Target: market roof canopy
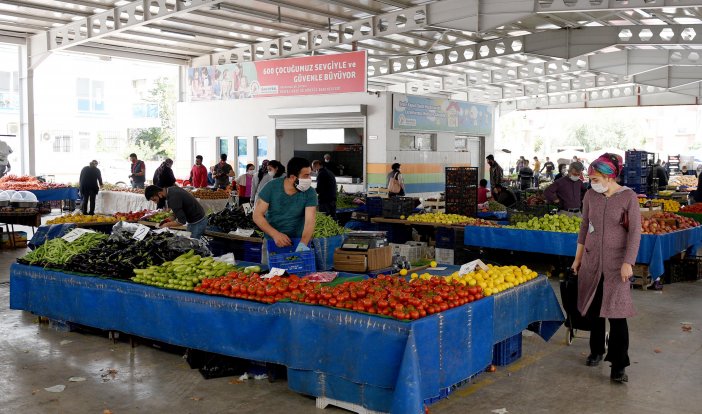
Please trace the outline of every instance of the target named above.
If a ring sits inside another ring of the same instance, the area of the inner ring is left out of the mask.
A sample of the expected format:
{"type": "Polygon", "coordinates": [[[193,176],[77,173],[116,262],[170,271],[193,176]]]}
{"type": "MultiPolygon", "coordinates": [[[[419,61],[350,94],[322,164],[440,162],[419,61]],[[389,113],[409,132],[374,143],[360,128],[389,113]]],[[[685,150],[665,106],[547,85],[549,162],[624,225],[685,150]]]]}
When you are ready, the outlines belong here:
{"type": "Polygon", "coordinates": [[[1,0],[0,11],[0,41],[31,36],[30,61],[34,67],[51,51],[65,50],[166,61],[197,66],[279,58],[311,54],[334,54],[358,49],[368,51],[369,88],[413,94],[440,94],[476,102],[497,102],[503,110],[567,107],[669,104],[696,104],[702,93],[702,0],[396,0],[20,0],[1,0]]]}

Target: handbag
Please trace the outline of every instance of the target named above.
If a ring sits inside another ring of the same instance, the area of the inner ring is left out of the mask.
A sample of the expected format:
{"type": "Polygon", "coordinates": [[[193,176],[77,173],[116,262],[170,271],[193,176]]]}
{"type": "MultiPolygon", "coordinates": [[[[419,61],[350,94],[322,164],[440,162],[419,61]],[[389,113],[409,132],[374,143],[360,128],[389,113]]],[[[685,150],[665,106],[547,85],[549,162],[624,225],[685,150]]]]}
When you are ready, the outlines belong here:
{"type": "Polygon", "coordinates": [[[628,212],[627,210],[623,210],[622,213],[620,220],[620,226],[621,224],[627,232],[629,229],[629,217],[628,212]]]}
{"type": "Polygon", "coordinates": [[[402,191],[402,187],[397,177],[398,177],[399,173],[395,173],[389,181],[388,186],[388,191],[391,193],[397,194],[401,192],[402,191]]]}

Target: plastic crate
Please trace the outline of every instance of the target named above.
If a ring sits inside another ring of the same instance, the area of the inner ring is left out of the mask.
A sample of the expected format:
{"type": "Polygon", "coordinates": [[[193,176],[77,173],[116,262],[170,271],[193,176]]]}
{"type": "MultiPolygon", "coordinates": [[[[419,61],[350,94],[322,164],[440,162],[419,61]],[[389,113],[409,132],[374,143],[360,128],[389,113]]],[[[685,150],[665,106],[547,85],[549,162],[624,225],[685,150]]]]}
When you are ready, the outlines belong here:
{"type": "Polygon", "coordinates": [[[280,248],[276,246],[273,240],[267,240],[268,260],[268,264],[269,268],[275,268],[284,269],[290,274],[294,274],[302,276],[316,271],[315,254],[313,250],[298,252],[294,252],[301,239],[292,239],[292,246],[280,248]]]}
{"type": "Polygon", "coordinates": [[[262,243],[250,242],[244,242],[243,249],[243,260],[249,262],[257,263],[261,263],[263,247],[262,243]]]}
{"type": "Polygon", "coordinates": [[[398,225],[382,223],[378,225],[378,231],[382,231],[386,232],[388,243],[403,244],[412,239],[412,227],[401,224],[398,225]]]}
{"type": "Polygon", "coordinates": [[[456,201],[452,200],[450,203],[447,198],[446,207],[446,214],[457,214],[470,217],[477,217],[477,202],[475,203],[463,201],[456,201]]]}
{"type": "Polygon", "coordinates": [[[475,167],[446,167],[445,172],[445,182],[447,186],[477,186],[479,179],[479,170],[475,167]]]}
{"type": "Polygon", "coordinates": [[[493,365],[504,366],[511,364],[520,358],[522,354],[522,333],[520,333],[494,345],[493,350],[493,365]]]}
{"type": "Polygon", "coordinates": [[[382,199],[382,216],[385,218],[393,218],[397,219],[401,218],[405,218],[412,214],[415,206],[416,200],[415,198],[407,197],[392,197],[387,199],[382,199]]]}
{"type": "Polygon", "coordinates": [[[702,256],[689,256],[679,260],[671,260],[668,274],[665,278],[666,283],[674,283],[688,281],[694,281],[702,279],[702,256]]]}
{"type": "Polygon", "coordinates": [[[366,211],[370,217],[374,217],[381,216],[383,212],[383,198],[379,197],[366,197],[366,211]]]}
{"type": "Polygon", "coordinates": [[[436,234],[435,238],[436,248],[445,249],[453,249],[455,245],[456,239],[456,230],[452,228],[438,227],[436,229],[436,234]]]}

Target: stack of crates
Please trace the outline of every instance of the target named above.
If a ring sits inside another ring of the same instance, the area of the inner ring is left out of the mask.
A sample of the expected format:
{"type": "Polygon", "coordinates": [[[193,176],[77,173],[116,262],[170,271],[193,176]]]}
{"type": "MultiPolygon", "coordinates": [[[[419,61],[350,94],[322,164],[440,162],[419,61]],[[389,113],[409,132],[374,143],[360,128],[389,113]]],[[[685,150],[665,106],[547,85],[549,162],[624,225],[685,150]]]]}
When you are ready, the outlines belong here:
{"type": "Polygon", "coordinates": [[[630,188],[639,194],[647,194],[647,178],[650,172],[649,159],[649,153],[645,151],[626,151],[625,158],[625,166],[622,172],[622,184],[630,188]]]}
{"type": "Polygon", "coordinates": [[[446,185],[445,197],[446,203],[446,214],[458,214],[470,217],[477,217],[477,192],[479,177],[479,172],[478,168],[472,167],[446,167],[446,177],[445,181],[446,185]]]}

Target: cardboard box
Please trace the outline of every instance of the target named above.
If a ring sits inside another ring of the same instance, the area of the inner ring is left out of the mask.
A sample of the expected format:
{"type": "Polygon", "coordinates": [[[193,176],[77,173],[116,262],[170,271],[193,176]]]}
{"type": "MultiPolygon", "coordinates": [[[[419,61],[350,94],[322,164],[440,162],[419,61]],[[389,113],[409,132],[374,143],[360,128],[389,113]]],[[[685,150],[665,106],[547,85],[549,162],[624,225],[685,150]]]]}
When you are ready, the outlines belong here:
{"type": "Polygon", "coordinates": [[[14,247],[27,247],[27,233],[23,231],[14,231],[16,232],[8,233],[2,232],[0,239],[0,244],[2,248],[13,248],[13,245],[10,236],[14,237],[14,247]]]}
{"type": "Polygon", "coordinates": [[[453,249],[444,249],[437,248],[435,251],[435,260],[438,264],[449,265],[454,265],[455,257],[453,249]]]}
{"type": "Polygon", "coordinates": [[[347,251],[340,249],[336,249],[334,255],[334,270],[341,271],[359,273],[370,271],[385,269],[392,266],[392,249],[389,245],[381,248],[373,249],[366,251],[347,251]]]}

